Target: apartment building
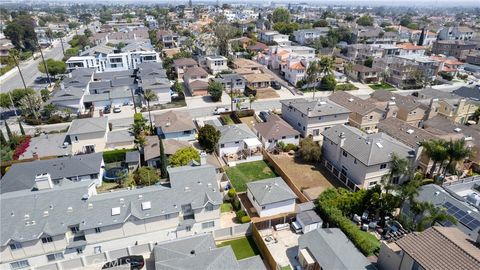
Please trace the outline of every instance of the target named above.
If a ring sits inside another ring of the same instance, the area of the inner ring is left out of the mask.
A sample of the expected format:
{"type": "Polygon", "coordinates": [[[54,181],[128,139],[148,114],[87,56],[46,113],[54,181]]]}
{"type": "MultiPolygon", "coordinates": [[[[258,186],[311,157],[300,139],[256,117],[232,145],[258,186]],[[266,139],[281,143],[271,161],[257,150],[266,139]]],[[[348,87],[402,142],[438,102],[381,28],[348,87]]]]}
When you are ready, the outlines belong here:
{"type": "Polygon", "coordinates": [[[206,56],[205,59],[205,66],[210,73],[214,75],[223,71],[229,70],[228,65],[227,67],[228,60],[226,57],[219,55],[215,56],[206,56]]]}
{"type": "Polygon", "coordinates": [[[316,27],[318,28],[308,29],[301,29],[293,32],[293,36],[295,37],[295,40],[298,44],[303,45],[311,44],[314,40],[318,39],[323,36],[326,36],[330,29],[329,27],[316,27]]]}
{"type": "Polygon", "coordinates": [[[309,60],[315,58],[315,49],[310,47],[302,46],[272,46],[269,51],[265,58],[261,60],[261,63],[268,66],[271,69],[277,70],[282,68],[282,63],[290,59],[299,59],[297,60],[305,59],[309,60]]]}
{"type": "Polygon", "coordinates": [[[173,62],[174,71],[175,71],[178,80],[183,79],[183,76],[185,72],[188,68],[198,67],[198,62],[191,58],[178,58],[180,59],[175,59],[173,62]]]}
{"type": "Polygon", "coordinates": [[[277,31],[268,30],[266,31],[260,31],[259,34],[259,38],[258,36],[259,41],[266,43],[270,45],[271,44],[286,45],[290,45],[291,43],[289,40],[289,36],[287,35],[281,34],[277,31]]]}
{"type": "Polygon", "coordinates": [[[477,45],[475,43],[462,40],[439,40],[433,43],[432,52],[434,54],[441,54],[447,56],[451,56],[456,58],[460,60],[465,60],[467,55],[472,51],[476,49],[477,45]]]}
{"type": "Polygon", "coordinates": [[[291,100],[282,100],[282,118],[301,134],[304,138],[310,136],[316,141],[321,141],[322,139],[321,132],[334,126],[348,123],[350,111],[342,106],[335,103],[329,100],[318,100],[296,99],[291,100]]]}
{"type": "MultiPolygon", "coordinates": [[[[346,186],[352,190],[363,189],[367,189],[382,183],[382,179],[390,174],[392,152],[401,158],[412,160],[415,156],[414,150],[406,145],[383,133],[367,134],[354,127],[342,125],[336,125],[322,132],[323,139],[322,150],[322,154],[324,165],[346,186]]],[[[403,176],[395,176],[393,180],[393,184],[400,184],[407,179],[403,176]]]]}
{"type": "Polygon", "coordinates": [[[469,40],[473,39],[475,34],[474,30],[468,27],[462,26],[454,26],[452,27],[445,27],[439,30],[438,35],[438,40],[469,40]]]}
{"type": "Polygon", "coordinates": [[[337,91],[332,94],[327,98],[337,104],[342,106],[350,111],[349,120],[349,125],[357,128],[363,130],[368,133],[373,133],[378,131],[378,125],[379,121],[383,119],[385,115],[385,112],[370,102],[359,98],[344,91],[337,91]]]}
{"type": "Polygon", "coordinates": [[[66,62],[68,72],[78,68],[87,68],[95,70],[97,72],[103,72],[118,71],[132,69],[136,69],[139,63],[154,62],[161,62],[159,55],[149,43],[132,43],[121,49],[121,51],[105,45],[99,45],[83,53],[82,56],[77,56],[69,58],[66,62]]]}
{"type": "Polygon", "coordinates": [[[30,267],[35,268],[49,264],[62,263],[63,260],[82,260],[86,256],[116,250],[120,247],[134,246],[140,244],[159,242],[205,232],[209,232],[220,227],[220,212],[219,207],[222,202],[214,167],[207,165],[206,166],[169,168],[170,187],[158,185],[136,189],[97,194],[94,183],[85,181],[74,185],[64,185],[52,188],[50,175],[46,173],[35,177],[36,189],[5,193],[1,198],[1,269],[16,269],[30,267]]]}

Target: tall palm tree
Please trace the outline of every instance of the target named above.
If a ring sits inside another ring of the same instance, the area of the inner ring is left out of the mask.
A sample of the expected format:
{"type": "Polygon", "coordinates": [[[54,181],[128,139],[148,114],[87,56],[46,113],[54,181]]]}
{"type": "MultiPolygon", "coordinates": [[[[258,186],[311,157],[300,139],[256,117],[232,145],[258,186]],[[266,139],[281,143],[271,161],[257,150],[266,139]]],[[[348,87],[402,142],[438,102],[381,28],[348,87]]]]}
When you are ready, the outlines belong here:
{"type": "Polygon", "coordinates": [[[464,159],[468,157],[472,154],[472,150],[466,145],[466,141],[464,139],[460,139],[458,140],[454,140],[456,141],[450,140],[447,144],[446,150],[448,157],[448,162],[444,169],[443,174],[443,178],[445,178],[447,172],[451,167],[452,165],[456,165],[458,161],[463,161],[464,159]]]}
{"type": "Polygon", "coordinates": [[[384,178],[384,183],[383,183],[386,193],[388,194],[392,184],[395,177],[399,177],[405,174],[409,171],[410,163],[407,159],[401,158],[395,153],[392,153],[391,161],[391,165],[390,172],[389,176],[384,178]]]}
{"type": "Polygon", "coordinates": [[[324,76],[328,74],[332,74],[333,72],[333,70],[334,62],[332,57],[325,56],[324,58],[323,56],[319,62],[319,73],[323,75],[324,76]]]}
{"type": "Polygon", "coordinates": [[[313,84],[313,99],[315,99],[316,84],[317,84],[319,69],[319,62],[317,61],[314,61],[310,62],[308,67],[306,71],[306,81],[309,85],[313,84]]]}
{"type": "Polygon", "coordinates": [[[249,101],[250,111],[252,108],[252,103],[256,101],[257,99],[257,97],[253,95],[250,95],[249,97],[249,101]]]}
{"type": "Polygon", "coordinates": [[[147,89],[144,94],[144,99],[146,100],[147,104],[147,108],[149,117],[150,127],[151,132],[153,132],[153,126],[151,116],[150,106],[150,102],[156,100],[157,98],[156,94],[150,89],[147,89]]]}
{"type": "Polygon", "coordinates": [[[433,161],[433,164],[431,168],[429,173],[432,178],[435,178],[434,174],[437,167],[437,164],[440,164],[438,172],[440,172],[443,165],[448,156],[446,145],[447,144],[445,140],[440,139],[438,140],[432,140],[426,141],[421,144],[422,146],[425,150],[425,152],[429,158],[433,161]]]}
{"type": "Polygon", "coordinates": [[[400,199],[400,206],[401,208],[406,201],[407,201],[412,205],[414,201],[414,199],[419,193],[418,188],[421,184],[421,182],[417,179],[412,179],[406,183],[402,185],[397,187],[398,195],[400,199]]]}

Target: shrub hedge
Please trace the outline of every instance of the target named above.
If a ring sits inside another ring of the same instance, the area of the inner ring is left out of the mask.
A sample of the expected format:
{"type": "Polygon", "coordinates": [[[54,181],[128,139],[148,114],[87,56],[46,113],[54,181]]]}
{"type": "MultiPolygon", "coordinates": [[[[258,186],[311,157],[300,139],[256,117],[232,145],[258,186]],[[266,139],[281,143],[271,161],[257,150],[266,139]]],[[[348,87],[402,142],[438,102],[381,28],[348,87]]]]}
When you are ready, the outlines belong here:
{"type": "Polygon", "coordinates": [[[125,160],[125,153],[128,152],[136,150],[134,149],[116,149],[118,150],[114,150],[103,152],[103,158],[105,163],[107,163],[120,162],[125,160]]]}
{"type": "Polygon", "coordinates": [[[244,216],[240,218],[240,223],[243,223],[241,224],[245,223],[249,223],[251,220],[249,216],[244,216]]]}

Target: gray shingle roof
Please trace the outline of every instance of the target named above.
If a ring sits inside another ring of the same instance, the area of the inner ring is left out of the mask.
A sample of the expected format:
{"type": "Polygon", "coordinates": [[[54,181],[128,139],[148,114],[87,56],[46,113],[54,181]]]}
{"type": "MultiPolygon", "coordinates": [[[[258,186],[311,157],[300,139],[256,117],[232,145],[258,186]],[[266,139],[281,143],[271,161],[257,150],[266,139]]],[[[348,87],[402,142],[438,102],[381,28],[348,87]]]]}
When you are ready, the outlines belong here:
{"type": "Polygon", "coordinates": [[[60,133],[56,134],[43,134],[37,137],[33,137],[31,138],[29,146],[25,152],[19,159],[25,159],[33,157],[33,153],[36,153],[40,158],[44,157],[57,156],[65,156],[71,154],[71,144],[64,145],[66,138],[66,133],[60,133]]]}
{"type": "Polygon", "coordinates": [[[222,269],[237,270],[247,270],[251,269],[260,270],[266,269],[265,266],[259,256],[256,256],[239,261],[237,261],[231,247],[227,246],[219,248],[216,248],[215,242],[212,235],[207,233],[184,238],[158,244],[154,249],[155,267],[158,270],[174,269],[179,270],[185,269],[212,270],[222,269]]]}
{"type": "Polygon", "coordinates": [[[300,250],[306,248],[315,260],[320,264],[322,269],[327,270],[335,270],[366,269],[372,270],[376,268],[368,261],[366,257],[357,250],[353,244],[339,228],[320,228],[300,236],[298,240],[300,250]]]}
{"type": "Polygon", "coordinates": [[[90,133],[102,132],[106,132],[108,127],[108,118],[106,117],[99,117],[95,118],[92,118],[76,119],[72,121],[72,123],[69,128],[67,135],[85,134],[90,133]]]}
{"type": "Polygon", "coordinates": [[[188,112],[184,111],[175,111],[171,110],[166,112],[159,115],[156,115],[154,120],[155,122],[155,126],[161,129],[163,133],[168,133],[177,132],[181,131],[194,130],[195,128],[192,118],[188,112]]]}
{"type": "Polygon", "coordinates": [[[83,97],[84,93],[84,90],[80,88],[70,86],[55,93],[51,99],[49,100],[52,102],[64,101],[69,100],[79,100],[83,97]]]}
{"type": "Polygon", "coordinates": [[[239,141],[250,138],[256,138],[256,136],[250,128],[245,124],[237,124],[233,125],[228,125],[216,127],[221,133],[221,136],[219,140],[219,143],[225,143],[239,141]]]}
{"type": "Polygon", "coordinates": [[[414,150],[406,145],[398,141],[384,133],[367,134],[351,126],[337,125],[322,132],[323,136],[338,145],[340,142],[340,134],[346,138],[342,149],[347,152],[359,161],[368,166],[378,164],[389,162],[391,159],[391,154],[396,153],[401,158],[406,158],[414,155],[414,150]]]}
{"type": "Polygon", "coordinates": [[[288,123],[275,114],[270,114],[267,118],[267,122],[263,122],[255,124],[254,127],[258,132],[261,136],[268,140],[272,139],[280,139],[284,136],[296,136],[300,134],[297,130],[293,129],[288,123]]]}
{"type": "Polygon", "coordinates": [[[287,200],[296,199],[297,197],[295,194],[288,186],[281,177],[276,177],[247,183],[247,188],[251,193],[254,197],[258,204],[262,206],[273,203],[287,200]]]}
{"type": "Polygon", "coordinates": [[[315,117],[322,116],[339,114],[344,113],[350,113],[350,111],[342,106],[339,105],[329,100],[319,100],[295,99],[290,100],[282,100],[281,103],[287,106],[290,106],[301,112],[309,117],[315,117]]]}
{"type": "Polygon", "coordinates": [[[35,175],[47,172],[51,175],[52,180],[56,180],[84,175],[97,174],[99,173],[103,157],[101,153],[93,153],[91,154],[64,157],[53,159],[43,160],[21,163],[17,163],[11,166],[7,173],[3,177],[0,182],[0,194],[21,190],[31,190],[34,186],[35,175]]]}
{"type": "Polygon", "coordinates": [[[366,115],[372,111],[376,110],[380,111],[375,104],[359,98],[351,94],[344,91],[337,91],[332,93],[328,98],[332,101],[344,107],[353,112],[355,112],[361,115],[366,115]]]}
{"type": "Polygon", "coordinates": [[[107,137],[107,144],[122,143],[133,143],[134,139],[134,135],[128,130],[116,130],[108,132],[107,137]]]}
{"type": "Polygon", "coordinates": [[[301,220],[304,225],[308,225],[317,223],[322,222],[321,218],[317,215],[315,211],[311,210],[309,210],[307,211],[301,212],[296,216],[297,220],[301,220]]]}
{"type": "Polygon", "coordinates": [[[133,190],[126,190],[92,195],[86,200],[82,200],[90,183],[86,182],[37,191],[21,191],[2,194],[1,201],[0,239],[3,246],[11,239],[22,242],[39,238],[44,233],[55,235],[63,234],[69,230],[68,226],[79,225],[80,230],[90,229],[117,224],[121,224],[131,216],[135,217],[141,220],[180,212],[183,204],[191,204],[192,209],[199,209],[204,207],[209,203],[217,206],[222,203],[222,198],[217,185],[215,170],[212,166],[205,165],[198,167],[184,167],[176,168],[170,174],[171,188],[159,185],[151,186],[133,190]],[[150,209],[142,209],[142,202],[148,202],[152,205],[150,209]],[[112,208],[119,208],[120,214],[112,216],[112,208]],[[26,213],[30,221],[35,221],[35,225],[25,223],[26,213]],[[45,216],[45,211],[48,211],[48,216],[45,216]]]}

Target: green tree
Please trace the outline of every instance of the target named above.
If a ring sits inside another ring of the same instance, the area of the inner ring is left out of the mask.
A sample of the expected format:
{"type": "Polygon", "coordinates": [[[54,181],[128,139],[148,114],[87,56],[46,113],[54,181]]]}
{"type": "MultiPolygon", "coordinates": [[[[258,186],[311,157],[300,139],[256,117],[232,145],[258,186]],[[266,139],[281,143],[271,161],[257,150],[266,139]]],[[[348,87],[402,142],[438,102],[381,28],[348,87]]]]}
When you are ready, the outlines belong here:
{"type": "Polygon", "coordinates": [[[7,145],[7,141],[4,135],[2,130],[0,130],[0,146],[5,146],[7,145]]]}
{"type": "Polygon", "coordinates": [[[361,17],[357,19],[357,24],[361,26],[373,26],[373,18],[369,15],[365,15],[361,16],[361,17]]]}
{"type": "Polygon", "coordinates": [[[0,93],[0,107],[6,109],[10,109],[13,105],[10,99],[10,97],[8,93],[0,93]]]}
{"type": "Polygon", "coordinates": [[[176,79],[175,82],[172,87],[172,90],[180,96],[183,96],[184,95],[184,91],[183,84],[178,81],[178,79],[176,79]]]}
{"type": "Polygon", "coordinates": [[[366,66],[372,68],[373,64],[373,60],[375,60],[371,57],[368,57],[364,62],[364,66],[366,66]]]}
{"type": "Polygon", "coordinates": [[[41,90],[40,93],[41,97],[43,102],[45,102],[49,99],[50,93],[51,92],[47,89],[45,88],[41,90]]]}
{"type": "Polygon", "coordinates": [[[232,38],[241,36],[241,32],[239,29],[232,26],[228,24],[219,24],[214,27],[215,37],[216,37],[220,55],[227,56],[228,56],[229,43],[227,42],[232,38]]]}
{"type": "Polygon", "coordinates": [[[457,224],[457,222],[456,218],[449,214],[447,212],[444,208],[436,207],[431,203],[429,202],[426,206],[426,211],[429,215],[425,215],[425,213],[423,213],[422,217],[418,223],[417,228],[418,231],[422,231],[436,224],[437,223],[439,223],[447,221],[451,222],[453,224],[457,224]]]}
{"type": "Polygon", "coordinates": [[[23,114],[27,116],[32,116],[38,119],[39,113],[40,110],[43,102],[41,98],[38,94],[34,93],[36,94],[30,94],[26,95],[21,99],[19,103],[19,107],[21,108],[23,114]]]}
{"type": "Polygon", "coordinates": [[[249,95],[248,99],[249,103],[249,105],[250,111],[252,108],[252,103],[254,103],[257,99],[257,97],[253,95],[249,95]]]}
{"type": "Polygon", "coordinates": [[[214,81],[210,81],[208,85],[208,93],[210,94],[212,101],[216,102],[220,101],[223,93],[223,86],[221,83],[214,81]]]}
{"type": "Polygon", "coordinates": [[[457,163],[461,161],[463,161],[467,158],[472,155],[473,152],[470,147],[467,146],[466,143],[465,139],[459,139],[457,140],[450,140],[447,144],[447,149],[446,147],[448,158],[448,162],[444,170],[443,175],[445,179],[445,177],[448,170],[453,170],[454,172],[457,163]]]}
{"type": "Polygon", "coordinates": [[[13,137],[13,135],[9,126],[6,120],[4,120],[4,123],[7,135],[9,140],[11,140],[13,137]]]}
{"type": "Polygon", "coordinates": [[[329,25],[327,20],[323,19],[320,20],[313,23],[313,27],[328,27],[329,25]]]}
{"type": "Polygon", "coordinates": [[[327,91],[334,91],[337,83],[334,75],[328,74],[324,76],[321,78],[320,88],[327,91]]]}
{"type": "Polygon", "coordinates": [[[193,160],[197,162],[201,161],[200,160],[200,156],[198,150],[192,147],[186,147],[176,151],[170,158],[169,160],[169,164],[173,167],[183,166],[187,165],[193,160]]]}
{"type": "Polygon", "coordinates": [[[291,15],[289,11],[285,8],[276,8],[273,13],[272,18],[273,23],[283,22],[285,23],[289,23],[291,18],[291,15]]]}
{"type": "Polygon", "coordinates": [[[152,133],[153,131],[153,125],[151,116],[150,103],[152,101],[156,100],[157,98],[156,94],[151,90],[149,89],[147,89],[144,94],[144,98],[147,103],[148,117],[149,115],[150,129],[152,133]]]}
{"type": "Polygon", "coordinates": [[[43,111],[46,117],[49,118],[58,110],[58,108],[55,104],[49,103],[51,104],[47,104],[43,107],[43,111]]]}
{"type": "Polygon", "coordinates": [[[423,142],[421,144],[426,154],[433,162],[432,166],[429,173],[432,178],[434,178],[434,174],[437,168],[437,164],[440,164],[440,168],[438,169],[438,173],[440,173],[442,167],[448,156],[446,145],[446,141],[444,140],[438,139],[440,140],[431,140],[423,142]]]}
{"type": "Polygon", "coordinates": [[[391,156],[390,166],[390,173],[385,182],[384,185],[387,194],[389,190],[392,183],[396,184],[395,183],[395,179],[396,177],[400,177],[408,173],[410,168],[410,163],[407,159],[401,158],[394,152],[393,152],[391,156]]]}
{"type": "Polygon", "coordinates": [[[36,34],[34,30],[35,24],[33,18],[29,15],[21,15],[16,17],[11,21],[7,23],[6,27],[3,31],[6,37],[10,40],[17,50],[26,51],[36,51],[37,46],[36,41],[36,34]]]}
{"type": "Polygon", "coordinates": [[[135,137],[139,135],[145,131],[146,127],[147,120],[145,119],[141,113],[138,113],[134,114],[134,121],[130,129],[134,135],[135,137]]]}
{"type": "Polygon", "coordinates": [[[200,145],[209,153],[213,152],[220,138],[221,134],[214,126],[207,124],[205,125],[199,129],[198,140],[200,145]]]}
{"type": "Polygon", "coordinates": [[[22,136],[26,136],[24,135],[26,134],[21,122],[20,119],[18,119],[19,129],[22,136]]]}
{"type": "Polygon", "coordinates": [[[312,140],[314,139],[310,137],[308,137],[300,141],[299,149],[298,151],[300,156],[304,161],[311,162],[316,162],[320,160],[321,154],[321,149],[318,143],[312,140]]]}
{"type": "Polygon", "coordinates": [[[400,25],[406,27],[413,22],[411,17],[409,15],[405,15],[401,17],[400,21],[400,25]]]}
{"type": "Polygon", "coordinates": [[[167,169],[167,158],[164,149],[163,140],[159,136],[160,159],[160,169],[161,177],[163,178],[167,178],[168,174],[167,169]]]}
{"type": "Polygon", "coordinates": [[[140,185],[148,186],[156,183],[160,180],[159,179],[158,175],[155,169],[151,167],[140,167],[137,171],[137,183],[140,185]]]}
{"type": "MultiPolygon", "coordinates": [[[[56,75],[60,74],[64,74],[66,71],[66,64],[62,61],[57,61],[51,58],[46,60],[46,63],[49,75],[50,75],[55,78],[56,75]]],[[[43,63],[39,63],[38,68],[38,70],[42,73],[46,74],[45,65],[44,67],[43,63]]]]}
{"type": "Polygon", "coordinates": [[[473,120],[478,124],[480,120],[480,107],[478,107],[474,113],[473,116],[473,120]]]}
{"type": "Polygon", "coordinates": [[[320,71],[319,62],[317,61],[313,61],[309,63],[309,64],[306,71],[306,77],[305,79],[309,86],[313,85],[313,99],[315,99],[315,94],[317,82],[320,71]]]}

